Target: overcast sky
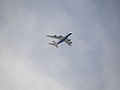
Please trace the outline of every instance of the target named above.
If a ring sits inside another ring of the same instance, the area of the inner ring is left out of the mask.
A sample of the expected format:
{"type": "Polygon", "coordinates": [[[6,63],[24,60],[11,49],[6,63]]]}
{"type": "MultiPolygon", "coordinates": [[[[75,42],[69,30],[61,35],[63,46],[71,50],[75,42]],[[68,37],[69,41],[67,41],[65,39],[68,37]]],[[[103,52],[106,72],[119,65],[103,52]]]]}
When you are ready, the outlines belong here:
{"type": "Polygon", "coordinates": [[[120,26],[120,0],[0,0],[0,90],[119,90],[120,88],[120,26]],[[71,47],[64,43],[60,44],[58,49],[54,47],[47,44],[55,39],[45,37],[48,34],[66,35],[70,31],[74,32],[70,37],[73,43],[71,47]]]}

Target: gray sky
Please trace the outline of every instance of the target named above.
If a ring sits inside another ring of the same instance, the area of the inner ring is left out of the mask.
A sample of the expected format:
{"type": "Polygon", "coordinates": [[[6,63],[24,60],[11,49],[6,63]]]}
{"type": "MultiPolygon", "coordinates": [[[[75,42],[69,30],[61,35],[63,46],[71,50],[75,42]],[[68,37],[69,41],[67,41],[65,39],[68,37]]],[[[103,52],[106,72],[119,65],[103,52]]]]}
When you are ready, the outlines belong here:
{"type": "Polygon", "coordinates": [[[0,90],[118,90],[120,87],[120,64],[119,66],[120,60],[120,42],[119,38],[120,30],[120,14],[119,10],[120,2],[119,0],[0,0],[0,90]],[[74,33],[69,37],[72,39],[73,43],[72,47],[70,47],[66,44],[62,43],[57,50],[55,47],[53,47],[48,45],[48,43],[55,39],[46,38],[46,34],[51,34],[66,35],[70,30],[74,33]]]}

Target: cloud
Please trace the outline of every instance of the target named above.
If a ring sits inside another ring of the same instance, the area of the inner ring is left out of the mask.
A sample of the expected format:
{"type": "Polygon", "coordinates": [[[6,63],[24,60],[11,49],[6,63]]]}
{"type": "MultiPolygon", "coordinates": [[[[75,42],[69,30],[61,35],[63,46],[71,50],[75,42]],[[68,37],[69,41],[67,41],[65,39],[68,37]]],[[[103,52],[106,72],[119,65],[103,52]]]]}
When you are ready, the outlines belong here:
{"type": "MultiPolygon", "coordinates": [[[[99,16],[105,11],[100,9],[102,12],[99,13],[99,8],[97,3],[90,2],[89,0],[85,1],[82,0],[78,1],[77,0],[68,2],[67,0],[57,2],[53,0],[51,2],[46,0],[44,1],[40,0],[30,1],[26,0],[22,1],[18,1],[10,0],[12,1],[5,0],[7,1],[1,1],[0,6],[0,13],[1,11],[0,20],[0,79],[0,89],[5,90],[22,90],[26,89],[33,90],[40,90],[38,89],[46,90],[50,89],[65,90],[97,90],[101,89],[106,90],[115,90],[119,88],[119,57],[119,49],[118,34],[118,30],[116,30],[116,25],[118,29],[118,25],[114,24],[112,27],[111,32],[107,31],[111,28],[111,24],[109,25],[108,19],[112,21],[109,17],[105,20],[106,15],[102,21],[103,16],[99,16]],[[65,44],[61,44],[58,49],[50,46],[47,44],[53,39],[49,38],[46,38],[46,34],[64,34],[69,31],[73,31],[72,40],[73,42],[72,47],[69,47],[65,44]],[[102,22],[106,20],[105,25],[102,22]]],[[[117,23],[114,19],[115,24],[117,23]]]]}
{"type": "Polygon", "coordinates": [[[0,60],[0,71],[1,73],[0,78],[0,82],[1,84],[0,89],[5,90],[25,90],[34,90],[40,90],[38,89],[47,90],[51,90],[55,89],[60,90],[68,90],[68,87],[62,84],[62,82],[56,78],[55,79],[55,75],[60,73],[67,69],[68,69],[69,65],[66,60],[66,57],[63,56],[59,53],[57,53],[56,49],[51,49],[53,48],[48,47],[46,36],[46,34],[54,33],[59,31],[63,32],[64,31],[68,28],[70,23],[69,21],[69,17],[67,17],[65,13],[61,12],[48,13],[50,14],[48,16],[44,13],[33,11],[28,11],[22,8],[16,6],[16,8],[12,7],[12,6],[11,2],[7,7],[2,7],[2,9],[5,13],[3,14],[4,16],[0,18],[3,18],[0,34],[0,42],[1,40],[0,51],[1,55],[0,60]]]}
{"type": "MultiPolygon", "coordinates": [[[[62,85],[59,81],[54,79],[54,78],[50,76],[46,73],[41,71],[37,72],[28,66],[27,61],[26,63],[26,58],[22,56],[23,57],[20,57],[16,55],[12,51],[4,50],[2,53],[1,64],[2,65],[0,65],[2,69],[0,70],[2,71],[1,76],[1,82],[0,82],[2,86],[0,88],[4,90],[8,90],[9,89],[14,90],[18,89],[16,90],[22,89],[22,90],[26,89],[33,90],[33,89],[37,90],[41,89],[46,90],[51,89],[55,89],[62,90],[60,89],[67,90],[67,88],[62,85]]],[[[38,67],[41,68],[43,67],[38,67]]]]}

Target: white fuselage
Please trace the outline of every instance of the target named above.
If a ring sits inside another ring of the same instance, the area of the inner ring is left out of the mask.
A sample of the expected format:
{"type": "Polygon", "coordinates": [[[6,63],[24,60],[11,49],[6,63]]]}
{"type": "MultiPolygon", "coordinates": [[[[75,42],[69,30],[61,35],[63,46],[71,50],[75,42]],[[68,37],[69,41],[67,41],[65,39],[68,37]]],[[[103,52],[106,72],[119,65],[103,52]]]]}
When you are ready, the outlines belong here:
{"type": "Polygon", "coordinates": [[[65,37],[58,42],[57,41],[57,45],[65,41],[72,33],[73,32],[69,32],[65,37]]]}

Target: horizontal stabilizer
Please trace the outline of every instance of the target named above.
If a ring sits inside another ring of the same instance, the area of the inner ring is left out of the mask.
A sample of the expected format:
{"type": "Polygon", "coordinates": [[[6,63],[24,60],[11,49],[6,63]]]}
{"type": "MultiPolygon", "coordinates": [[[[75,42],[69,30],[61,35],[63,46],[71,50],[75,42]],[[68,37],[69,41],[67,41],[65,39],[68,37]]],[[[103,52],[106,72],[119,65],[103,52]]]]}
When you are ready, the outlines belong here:
{"type": "Polygon", "coordinates": [[[49,45],[52,45],[58,48],[57,42],[53,41],[52,43],[49,43],[49,45]]]}

